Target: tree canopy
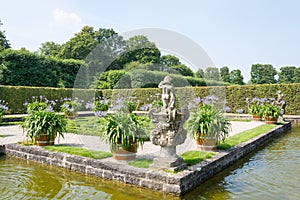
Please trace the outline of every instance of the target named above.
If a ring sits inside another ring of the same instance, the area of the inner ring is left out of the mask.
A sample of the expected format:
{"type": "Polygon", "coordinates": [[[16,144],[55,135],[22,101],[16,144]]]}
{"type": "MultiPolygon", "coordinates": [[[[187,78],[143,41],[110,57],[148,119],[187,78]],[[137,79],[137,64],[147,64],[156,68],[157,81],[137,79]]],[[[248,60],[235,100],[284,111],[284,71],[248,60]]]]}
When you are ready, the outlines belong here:
{"type": "Polygon", "coordinates": [[[279,74],[279,78],[278,82],[281,83],[292,83],[294,82],[294,78],[295,74],[297,68],[294,66],[283,66],[285,67],[281,67],[280,70],[279,74]]]}
{"type": "MultiPolygon", "coordinates": [[[[10,48],[10,46],[9,42],[6,38],[5,31],[3,31],[0,29],[0,52],[1,50],[10,48]]],[[[1,23],[1,19],[0,22],[0,27],[1,29],[1,27],[3,24],[1,23]]]]}
{"type": "Polygon", "coordinates": [[[204,76],[205,79],[218,81],[220,80],[220,76],[219,69],[216,67],[209,67],[205,69],[204,76]]]}
{"type": "Polygon", "coordinates": [[[251,83],[254,84],[274,84],[277,82],[275,78],[275,75],[277,75],[277,73],[274,67],[270,64],[253,64],[251,68],[251,83]]]}
{"type": "Polygon", "coordinates": [[[243,79],[244,77],[242,75],[241,70],[237,69],[233,70],[230,73],[229,83],[230,82],[232,84],[244,85],[243,79]]]}
{"type": "Polygon", "coordinates": [[[226,82],[230,82],[230,78],[229,69],[227,66],[223,66],[225,67],[221,67],[220,70],[220,74],[222,81],[226,82]]]}

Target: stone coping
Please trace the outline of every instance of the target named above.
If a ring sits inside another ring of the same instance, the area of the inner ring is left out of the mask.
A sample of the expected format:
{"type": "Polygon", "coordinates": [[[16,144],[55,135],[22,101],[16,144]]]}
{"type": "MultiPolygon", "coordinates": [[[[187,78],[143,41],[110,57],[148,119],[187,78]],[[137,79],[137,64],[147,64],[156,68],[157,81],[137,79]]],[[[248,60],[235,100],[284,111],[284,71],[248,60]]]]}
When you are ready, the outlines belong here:
{"type": "Polygon", "coordinates": [[[282,125],[279,125],[268,132],[260,135],[246,142],[240,144],[225,151],[218,151],[217,155],[211,158],[189,167],[185,170],[174,174],[159,170],[152,169],[136,168],[128,165],[121,161],[121,162],[112,161],[108,158],[99,160],[57,152],[49,151],[45,150],[40,147],[33,146],[29,147],[16,144],[9,144],[0,146],[0,152],[3,152],[8,155],[38,162],[45,164],[66,168],[73,171],[96,176],[102,178],[122,182],[140,187],[148,188],[153,190],[178,196],[182,195],[192,190],[208,179],[249,153],[264,145],[277,136],[287,133],[291,128],[291,123],[289,122],[282,125]]]}

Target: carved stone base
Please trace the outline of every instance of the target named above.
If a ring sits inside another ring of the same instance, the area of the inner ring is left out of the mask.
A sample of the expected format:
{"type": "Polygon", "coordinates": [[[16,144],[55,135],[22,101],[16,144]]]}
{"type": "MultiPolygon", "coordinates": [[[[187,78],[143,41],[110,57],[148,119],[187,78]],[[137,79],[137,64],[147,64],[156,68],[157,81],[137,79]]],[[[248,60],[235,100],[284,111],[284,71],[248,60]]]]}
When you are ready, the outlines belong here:
{"type": "Polygon", "coordinates": [[[172,171],[179,171],[184,169],[188,166],[184,163],[183,164],[183,159],[179,157],[176,153],[176,146],[172,146],[170,147],[162,147],[159,157],[154,158],[153,163],[151,166],[151,168],[160,169],[166,169],[172,171]]]}

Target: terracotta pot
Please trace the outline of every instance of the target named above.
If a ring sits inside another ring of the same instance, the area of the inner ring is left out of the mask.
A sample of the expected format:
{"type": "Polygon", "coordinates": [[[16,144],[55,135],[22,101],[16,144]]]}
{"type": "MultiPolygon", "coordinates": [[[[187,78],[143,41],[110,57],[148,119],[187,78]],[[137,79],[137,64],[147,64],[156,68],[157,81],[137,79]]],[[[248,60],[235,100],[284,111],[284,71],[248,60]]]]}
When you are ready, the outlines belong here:
{"type": "Polygon", "coordinates": [[[203,137],[202,133],[200,136],[198,136],[196,141],[197,145],[197,150],[206,151],[216,150],[217,149],[218,139],[217,137],[213,137],[207,136],[208,137],[203,137]]]}
{"type": "Polygon", "coordinates": [[[39,146],[45,146],[54,145],[54,140],[56,139],[52,136],[50,137],[49,135],[45,134],[40,134],[40,136],[35,138],[36,142],[36,145],[39,146]]]}
{"type": "Polygon", "coordinates": [[[75,113],[69,113],[71,114],[67,115],[67,118],[71,120],[76,119],[77,115],[76,111],[75,113]]]}
{"type": "Polygon", "coordinates": [[[273,117],[266,117],[265,119],[265,123],[268,124],[277,124],[277,119],[273,117]]]}
{"type": "Polygon", "coordinates": [[[137,147],[137,143],[131,141],[130,144],[131,145],[130,148],[126,148],[124,149],[121,144],[117,144],[112,146],[113,159],[114,158],[116,160],[132,160],[136,158],[137,147]]]}
{"type": "Polygon", "coordinates": [[[255,121],[261,121],[262,119],[260,116],[256,115],[252,115],[252,120],[255,121]]]}

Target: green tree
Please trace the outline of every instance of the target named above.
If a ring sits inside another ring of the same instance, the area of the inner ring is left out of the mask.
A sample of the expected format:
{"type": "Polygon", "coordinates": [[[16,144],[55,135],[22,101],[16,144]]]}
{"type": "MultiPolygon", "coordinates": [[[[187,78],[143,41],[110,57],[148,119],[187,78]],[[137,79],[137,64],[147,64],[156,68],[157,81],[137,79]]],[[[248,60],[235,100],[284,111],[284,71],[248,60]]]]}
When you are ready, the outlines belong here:
{"type": "Polygon", "coordinates": [[[137,35],[130,38],[126,41],[126,53],[122,57],[124,56],[125,58],[126,63],[134,61],[137,61],[141,63],[159,63],[161,54],[159,50],[156,46],[155,43],[149,41],[147,37],[142,35],[137,35]]]}
{"type": "Polygon", "coordinates": [[[96,47],[97,43],[96,39],[95,39],[99,34],[100,33],[94,31],[93,27],[85,26],[84,26],[79,33],[75,34],[75,36],[68,41],[64,44],[63,44],[60,52],[59,55],[60,58],[69,59],[77,59],[81,60],[85,59],[90,52],[96,47]]]}
{"type": "Polygon", "coordinates": [[[234,69],[236,70],[232,70],[230,73],[230,77],[229,82],[233,84],[244,85],[243,79],[245,78],[243,77],[241,71],[238,69],[234,69]]]}
{"type": "Polygon", "coordinates": [[[274,67],[270,64],[253,64],[251,68],[251,83],[254,84],[275,84],[276,82],[275,75],[277,75],[277,73],[274,67]]]}
{"type": "Polygon", "coordinates": [[[49,56],[57,57],[59,54],[61,50],[61,45],[56,43],[52,41],[47,41],[49,42],[42,43],[40,48],[39,49],[39,50],[42,55],[49,56]]]}
{"type": "Polygon", "coordinates": [[[197,78],[204,78],[204,73],[203,69],[199,68],[195,73],[194,76],[197,78]]]}
{"type": "Polygon", "coordinates": [[[161,64],[162,64],[168,67],[177,65],[181,64],[180,59],[173,55],[164,55],[160,57],[161,64]]]}
{"type": "Polygon", "coordinates": [[[218,81],[220,80],[220,76],[219,69],[215,67],[210,67],[206,68],[206,69],[204,73],[204,78],[210,80],[214,80],[218,81]]]}
{"type": "Polygon", "coordinates": [[[229,69],[227,66],[223,66],[225,67],[221,67],[220,70],[220,74],[222,81],[226,82],[230,82],[230,78],[229,69]]]}
{"type": "Polygon", "coordinates": [[[181,75],[186,76],[193,76],[194,74],[194,72],[189,68],[185,65],[183,64],[180,64],[176,65],[170,66],[170,68],[175,70],[181,74],[181,75]]]}
{"type": "Polygon", "coordinates": [[[125,54],[126,48],[126,43],[122,36],[118,35],[119,34],[112,29],[108,29],[100,28],[98,31],[96,38],[98,43],[99,43],[97,48],[100,52],[97,57],[101,56],[101,61],[107,65],[105,66],[109,66],[104,70],[118,70],[123,69],[125,64],[127,63],[126,58],[122,55],[125,54]]]}
{"type": "Polygon", "coordinates": [[[279,77],[279,83],[293,83],[294,81],[295,72],[296,68],[295,66],[285,66],[280,68],[279,77]]]}
{"type": "MultiPolygon", "coordinates": [[[[6,49],[10,48],[10,45],[8,40],[7,40],[5,35],[5,31],[2,31],[0,30],[0,51],[4,49],[6,49]]],[[[0,22],[0,27],[1,29],[1,25],[4,25],[1,23],[1,19],[0,22]]]]}
{"type": "Polygon", "coordinates": [[[296,68],[294,72],[293,83],[300,83],[300,67],[296,68]]]}

